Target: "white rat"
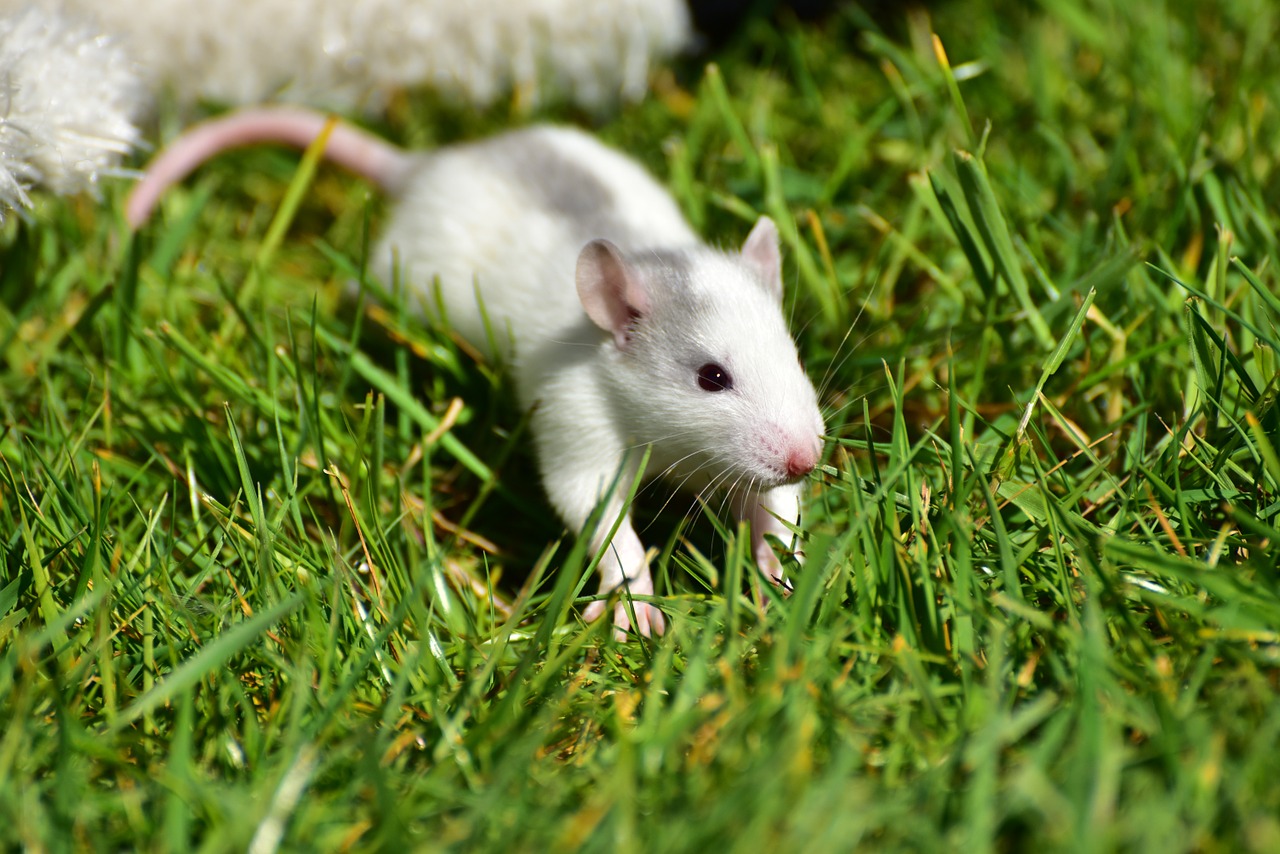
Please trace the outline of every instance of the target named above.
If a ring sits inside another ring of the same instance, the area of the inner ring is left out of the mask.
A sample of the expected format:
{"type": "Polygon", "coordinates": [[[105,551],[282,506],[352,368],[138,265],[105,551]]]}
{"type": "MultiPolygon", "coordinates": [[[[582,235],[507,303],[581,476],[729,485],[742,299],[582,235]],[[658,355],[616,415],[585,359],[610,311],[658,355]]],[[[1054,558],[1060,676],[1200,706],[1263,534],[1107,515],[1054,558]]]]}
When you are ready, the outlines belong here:
{"type": "MultiPolygon", "coordinates": [[[[479,351],[509,360],[521,406],[534,406],[531,427],[544,487],[557,512],[574,533],[581,533],[601,500],[605,510],[588,543],[599,559],[601,595],[623,587],[642,598],[654,594],[647,556],[624,502],[646,447],[651,451],[646,475],[661,475],[692,491],[726,490],[737,514],[751,523],[754,557],[770,582],[784,584],[781,563],[765,540],[766,533],[788,541],[799,516],[800,482],[819,462],[824,427],[813,386],[801,367],[781,309],[782,284],[777,230],[771,219],[760,217],[739,253],[718,251],[699,242],[668,193],[638,164],[577,129],[537,126],[426,153],[408,153],[346,124],[333,127],[324,155],[371,181],[397,201],[374,257],[375,271],[387,283],[397,271],[429,311],[434,276],[451,326],[479,351]]],[[[196,126],[154,160],[128,200],[127,218],[134,229],[145,221],[162,192],[208,158],[231,147],[270,141],[304,147],[322,133],[327,117],[298,109],[268,108],[237,113],[196,126]]],[[[640,635],[664,631],[664,616],[650,601],[630,603],[640,635]]],[[[629,605],[619,600],[613,612],[619,635],[631,628],[629,605]]],[[[591,621],[607,611],[603,596],[583,613],[591,621]]]]}

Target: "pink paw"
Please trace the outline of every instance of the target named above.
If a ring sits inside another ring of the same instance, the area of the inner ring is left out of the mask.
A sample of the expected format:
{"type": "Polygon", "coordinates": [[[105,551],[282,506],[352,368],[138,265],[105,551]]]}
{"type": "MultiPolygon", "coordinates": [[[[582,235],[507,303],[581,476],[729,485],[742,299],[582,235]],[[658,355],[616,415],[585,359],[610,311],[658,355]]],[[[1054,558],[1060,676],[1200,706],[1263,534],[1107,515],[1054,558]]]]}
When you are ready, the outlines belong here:
{"type": "MultiPolygon", "coordinates": [[[[661,611],[653,604],[634,600],[628,601],[624,598],[625,594],[615,591],[619,599],[614,606],[615,639],[625,642],[629,630],[633,628],[631,618],[633,611],[635,619],[634,629],[642,636],[649,637],[665,633],[665,618],[661,611]]],[[[605,612],[609,603],[605,600],[598,600],[590,604],[584,611],[584,618],[588,621],[593,621],[601,617],[605,612]]],[[[635,581],[630,586],[631,592],[637,595],[652,595],[652,583],[645,584],[635,581]]]]}
{"type": "Polygon", "coordinates": [[[756,547],[755,555],[759,569],[766,579],[776,587],[781,589],[784,595],[789,595],[792,590],[791,581],[786,577],[783,564],[771,547],[766,543],[761,543],[756,547]]]}

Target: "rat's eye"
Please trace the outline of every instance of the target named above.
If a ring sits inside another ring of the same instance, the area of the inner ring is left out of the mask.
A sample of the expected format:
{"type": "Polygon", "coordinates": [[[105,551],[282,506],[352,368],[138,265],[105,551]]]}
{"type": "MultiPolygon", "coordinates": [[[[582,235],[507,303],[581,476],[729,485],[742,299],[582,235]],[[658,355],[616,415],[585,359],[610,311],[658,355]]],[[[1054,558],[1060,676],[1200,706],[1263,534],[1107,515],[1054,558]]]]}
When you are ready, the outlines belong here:
{"type": "Polygon", "coordinates": [[[698,369],[697,374],[698,385],[703,390],[709,392],[718,392],[732,389],[733,381],[728,372],[721,366],[715,363],[707,363],[698,369]]]}

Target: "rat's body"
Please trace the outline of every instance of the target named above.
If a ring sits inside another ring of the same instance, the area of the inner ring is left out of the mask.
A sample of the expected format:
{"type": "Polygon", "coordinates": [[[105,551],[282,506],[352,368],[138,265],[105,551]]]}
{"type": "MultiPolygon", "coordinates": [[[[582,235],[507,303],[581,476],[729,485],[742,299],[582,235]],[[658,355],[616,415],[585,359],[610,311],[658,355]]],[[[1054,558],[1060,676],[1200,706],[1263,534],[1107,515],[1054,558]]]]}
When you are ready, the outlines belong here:
{"type": "MultiPolygon", "coordinates": [[[[605,511],[591,538],[592,553],[608,547],[600,562],[602,593],[624,585],[638,596],[654,592],[644,549],[626,513],[612,542],[606,542],[647,445],[651,451],[647,473],[663,475],[688,489],[726,488],[740,516],[751,521],[756,558],[772,582],[781,583],[781,567],[763,535],[792,538],[784,523],[799,519],[799,480],[817,464],[823,427],[812,386],[800,367],[780,309],[781,279],[776,229],[766,217],[759,221],[739,254],[709,249],[696,238],[669,195],[636,163],[575,129],[536,127],[428,153],[410,154],[346,125],[336,126],[325,155],[369,179],[396,198],[396,207],[375,255],[375,271],[387,283],[397,274],[426,311],[432,308],[434,277],[452,328],[485,354],[510,359],[521,405],[536,405],[532,425],[544,487],[560,515],[574,532],[583,532],[593,509],[605,499],[605,511]]],[[[273,109],[241,113],[197,127],[155,161],[129,201],[129,223],[140,225],[165,187],[220,150],[263,140],[305,145],[321,133],[326,118],[305,111],[273,109]]],[[[664,618],[653,604],[634,602],[637,630],[661,632],[664,618]]],[[[617,604],[614,619],[621,630],[631,625],[626,605],[617,604]]],[[[589,620],[605,611],[600,600],[585,611],[589,620]]]]}

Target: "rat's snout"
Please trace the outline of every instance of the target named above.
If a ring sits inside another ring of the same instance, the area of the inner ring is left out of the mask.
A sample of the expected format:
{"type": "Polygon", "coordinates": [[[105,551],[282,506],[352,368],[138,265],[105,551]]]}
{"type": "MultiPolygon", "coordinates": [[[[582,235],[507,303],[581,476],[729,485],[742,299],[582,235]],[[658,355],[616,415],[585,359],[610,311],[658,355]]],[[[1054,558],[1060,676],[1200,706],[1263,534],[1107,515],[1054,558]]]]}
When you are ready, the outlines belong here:
{"type": "Polygon", "coordinates": [[[816,467],[820,450],[820,444],[801,441],[792,445],[788,450],[785,461],[785,471],[788,479],[796,479],[807,475],[816,467]]]}
{"type": "Polygon", "coordinates": [[[823,444],[821,428],[815,432],[798,425],[787,426],[774,422],[766,427],[759,437],[756,454],[757,463],[770,473],[764,479],[778,485],[785,483],[795,483],[815,470],[820,460],[823,444]]]}

